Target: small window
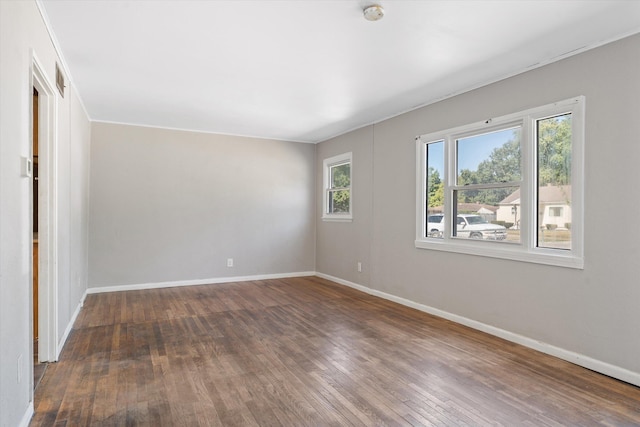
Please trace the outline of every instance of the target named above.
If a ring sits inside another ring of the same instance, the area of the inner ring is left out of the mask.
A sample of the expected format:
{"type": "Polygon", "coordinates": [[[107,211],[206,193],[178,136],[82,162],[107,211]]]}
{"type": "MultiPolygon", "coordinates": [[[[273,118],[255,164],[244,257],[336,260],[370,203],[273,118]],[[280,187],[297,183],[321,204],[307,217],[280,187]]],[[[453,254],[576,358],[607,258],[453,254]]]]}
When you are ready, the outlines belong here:
{"type": "Polygon", "coordinates": [[[561,207],[550,207],[549,210],[549,216],[554,217],[561,217],[562,215],[563,208],[561,207]]]}
{"type": "Polygon", "coordinates": [[[417,185],[416,247],[578,268],[583,267],[583,195],[584,97],[578,97],[545,106],[435,133],[418,136],[416,145],[418,158],[417,185]]]}
{"type": "Polygon", "coordinates": [[[352,191],[351,187],[352,167],[352,153],[347,153],[330,158],[324,160],[323,165],[324,169],[323,178],[324,185],[323,220],[348,221],[352,220],[352,191]]]}

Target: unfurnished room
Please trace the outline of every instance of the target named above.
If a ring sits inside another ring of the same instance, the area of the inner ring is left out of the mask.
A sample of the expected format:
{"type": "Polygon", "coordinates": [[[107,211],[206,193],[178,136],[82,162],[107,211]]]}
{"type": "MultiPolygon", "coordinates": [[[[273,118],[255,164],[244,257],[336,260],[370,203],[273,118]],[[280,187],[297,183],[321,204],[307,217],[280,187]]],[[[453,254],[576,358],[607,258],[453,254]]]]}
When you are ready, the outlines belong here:
{"type": "Polygon", "coordinates": [[[632,426],[640,424],[640,192],[640,0],[0,0],[0,426],[632,426]]]}

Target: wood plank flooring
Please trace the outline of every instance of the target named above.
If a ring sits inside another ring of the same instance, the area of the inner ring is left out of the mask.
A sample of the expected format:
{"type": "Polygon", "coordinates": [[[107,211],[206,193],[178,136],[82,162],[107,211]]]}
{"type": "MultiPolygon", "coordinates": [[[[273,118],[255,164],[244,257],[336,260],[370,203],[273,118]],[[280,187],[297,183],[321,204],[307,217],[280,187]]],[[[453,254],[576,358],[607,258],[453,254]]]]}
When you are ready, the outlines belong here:
{"type": "Polygon", "coordinates": [[[374,426],[485,426],[640,425],[640,388],[619,381],[495,337],[314,277],[310,277],[89,295],[58,362],[50,365],[36,393],[33,426],[374,426]]]}

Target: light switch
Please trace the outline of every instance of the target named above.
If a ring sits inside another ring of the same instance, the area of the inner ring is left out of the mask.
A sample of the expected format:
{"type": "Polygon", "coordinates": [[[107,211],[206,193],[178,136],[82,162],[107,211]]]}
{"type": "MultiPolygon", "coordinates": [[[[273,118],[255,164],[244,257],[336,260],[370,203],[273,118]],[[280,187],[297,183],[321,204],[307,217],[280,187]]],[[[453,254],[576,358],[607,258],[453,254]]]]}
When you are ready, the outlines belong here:
{"type": "Polygon", "coordinates": [[[31,158],[27,157],[21,157],[21,176],[24,177],[31,178],[33,175],[33,162],[31,158]]]}

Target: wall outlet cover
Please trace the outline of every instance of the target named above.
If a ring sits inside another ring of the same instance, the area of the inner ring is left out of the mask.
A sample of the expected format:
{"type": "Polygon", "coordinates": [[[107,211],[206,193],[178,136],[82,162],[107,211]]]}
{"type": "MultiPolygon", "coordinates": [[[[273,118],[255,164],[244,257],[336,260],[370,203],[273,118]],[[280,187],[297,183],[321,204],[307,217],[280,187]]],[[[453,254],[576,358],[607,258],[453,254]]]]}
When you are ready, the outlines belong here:
{"type": "Polygon", "coordinates": [[[33,162],[31,158],[27,157],[21,157],[21,173],[22,177],[32,178],[33,174],[33,162]]]}

